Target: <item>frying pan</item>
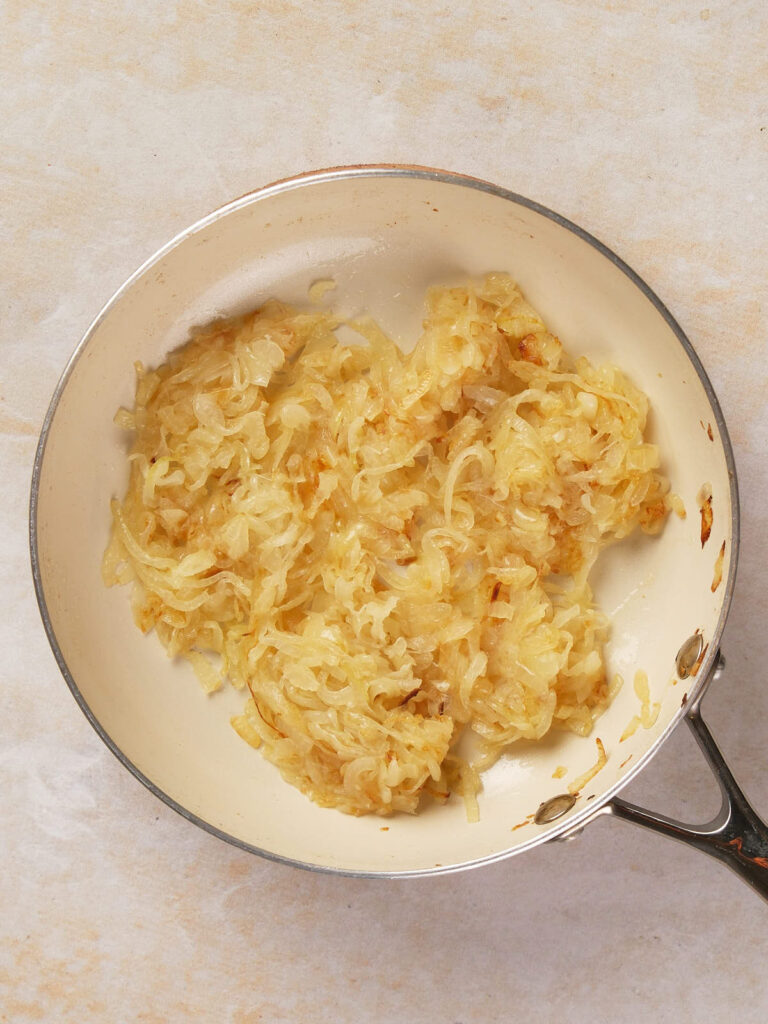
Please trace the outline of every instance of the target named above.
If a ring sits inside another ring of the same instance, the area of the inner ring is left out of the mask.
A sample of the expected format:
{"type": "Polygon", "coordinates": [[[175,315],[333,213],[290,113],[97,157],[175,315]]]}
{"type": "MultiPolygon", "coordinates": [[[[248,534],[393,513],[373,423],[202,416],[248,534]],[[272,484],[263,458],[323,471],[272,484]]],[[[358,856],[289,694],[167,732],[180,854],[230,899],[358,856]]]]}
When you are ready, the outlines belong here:
{"type": "Polygon", "coordinates": [[[382,165],[326,170],[278,182],[231,202],[180,234],[139,269],[104,307],[84,336],[62,376],[45,419],[34,468],[30,512],[32,572],[44,626],[61,670],[82,711],[119,760],[156,795],[192,822],[245,850],[298,866],[347,874],[396,876],[436,874],[486,864],[574,834],[599,814],[613,814],[683,840],[723,860],[768,899],[768,831],[745,802],[700,715],[704,689],[720,667],[719,644],[734,586],[738,544],[738,495],[732,451],[723,417],[707,376],[685,334],[650,288],[614,254],[586,232],[539,204],[483,181],[427,168],[382,165]],[[425,289],[493,271],[508,271],[571,354],[617,363],[651,398],[650,436],[663,453],[663,467],[688,514],[671,515],[660,538],[634,537],[603,552],[592,578],[597,601],[613,622],[607,666],[627,681],[588,738],[558,732],[537,743],[519,743],[483,776],[479,822],[469,824],[461,800],[426,806],[418,816],[352,817],[318,807],[284,782],[275,768],[238,738],[228,722],[244,699],[230,688],[207,698],[186,665],[168,659],[154,636],[142,636],[133,623],[125,588],[104,589],[99,568],[110,526],[109,501],[127,485],[126,437],[112,422],[118,406],[133,404],[134,362],[156,365],[199,324],[252,309],[270,296],[306,306],[308,289],[316,279],[334,279],[333,307],[346,316],[369,313],[404,347],[418,335],[425,289]],[[627,804],[616,795],[649,761],[682,718],[691,726],[722,787],[724,805],[715,821],[691,827],[627,804]],[[627,725],[641,708],[631,681],[638,669],[647,673],[652,701],[661,707],[654,723],[627,736],[627,725]],[[603,743],[608,761],[591,779],[576,784],[596,762],[597,738],[603,743]],[[711,493],[711,530],[699,509],[711,493]]]}

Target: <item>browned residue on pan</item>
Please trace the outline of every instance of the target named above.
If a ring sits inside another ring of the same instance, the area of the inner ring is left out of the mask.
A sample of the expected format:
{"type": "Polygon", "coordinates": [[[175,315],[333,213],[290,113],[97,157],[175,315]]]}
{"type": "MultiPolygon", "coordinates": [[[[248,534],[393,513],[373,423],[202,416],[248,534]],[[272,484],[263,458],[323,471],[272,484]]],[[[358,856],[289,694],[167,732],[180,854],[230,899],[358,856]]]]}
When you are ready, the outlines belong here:
{"type": "Polygon", "coordinates": [[[726,542],[723,541],[718,555],[715,562],[714,575],[710,590],[714,593],[721,584],[723,576],[723,565],[726,546],[726,542]]]}
{"type": "Polygon", "coordinates": [[[596,738],[596,743],[598,755],[595,765],[568,786],[568,792],[574,795],[578,795],[585,785],[604,767],[607,762],[607,757],[603,743],[600,738],[596,738]]]}
{"type": "Polygon", "coordinates": [[[713,523],[712,494],[711,484],[705,483],[700,490],[697,499],[701,515],[701,543],[702,549],[710,537],[713,523]]]}
{"type": "Polygon", "coordinates": [[[746,857],[752,862],[764,868],[768,868],[768,858],[757,856],[753,856],[749,854],[745,854],[742,849],[743,843],[742,837],[736,836],[726,844],[735,848],[739,854],[741,854],[746,857]]]}
{"type": "Polygon", "coordinates": [[[511,832],[517,830],[533,822],[534,818],[534,814],[529,814],[525,819],[511,828],[511,832]]]}
{"type": "Polygon", "coordinates": [[[688,701],[688,695],[686,691],[683,695],[681,702],[681,707],[685,707],[688,701]]]}
{"type": "Polygon", "coordinates": [[[691,668],[689,675],[692,676],[696,676],[699,670],[707,652],[709,644],[707,642],[702,649],[696,661],[691,668]]]}
{"type": "Polygon", "coordinates": [[[713,429],[712,428],[711,423],[707,422],[706,425],[703,420],[700,420],[700,425],[707,435],[710,441],[714,441],[713,429]]]}
{"type": "Polygon", "coordinates": [[[623,769],[629,762],[632,759],[633,755],[631,754],[619,765],[620,769],[623,769]]]}

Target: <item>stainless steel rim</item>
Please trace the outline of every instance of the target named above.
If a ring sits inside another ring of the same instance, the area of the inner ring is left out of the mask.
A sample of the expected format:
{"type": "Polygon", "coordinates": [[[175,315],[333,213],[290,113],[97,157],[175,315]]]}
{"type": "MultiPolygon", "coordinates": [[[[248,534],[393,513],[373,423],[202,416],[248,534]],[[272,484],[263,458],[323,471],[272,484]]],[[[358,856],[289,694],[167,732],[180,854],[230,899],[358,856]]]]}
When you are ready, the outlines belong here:
{"type": "Polygon", "coordinates": [[[715,663],[734,590],[739,548],[739,498],[734,456],[723,414],[708,376],[689,339],[657,294],[615,253],[587,231],[539,203],[481,179],[427,167],[383,164],[340,167],[310,172],[274,182],[227,203],[176,235],[136,270],[102,308],[84,334],[68,362],[55,389],[43,423],[33,465],[29,512],[30,556],[36,598],[47,637],[60,670],[81,710],[107,747],[146,788],[176,812],[205,831],[241,849],[273,861],[317,872],[344,876],[382,878],[410,878],[453,873],[494,863],[576,830],[598,815],[658,751],[666,739],[687,712],[682,706],[653,744],[620,781],[575,815],[550,830],[514,848],[460,864],[407,871],[372,871],[322,866],[275,854],[230,835],[186,809],[145,776],[113,741],[91,711],[69,669],[57,639],[47,607],[40,569],[38,546],[37,517],[40,476],[48,438],[61,396],[75,367],[99,325],[138,278],[183,241],[233,211],[290,190],[321,184],[332,180],[371,177],[418,178],[478,190],[534,211],[583,239],[623,272],[654,306],[682,345],[705,391],[715,419],[729,474],[731,509],[731,557],[719,618],[694,684],[689,693],[689,701],[695,701],[715,663]]]}

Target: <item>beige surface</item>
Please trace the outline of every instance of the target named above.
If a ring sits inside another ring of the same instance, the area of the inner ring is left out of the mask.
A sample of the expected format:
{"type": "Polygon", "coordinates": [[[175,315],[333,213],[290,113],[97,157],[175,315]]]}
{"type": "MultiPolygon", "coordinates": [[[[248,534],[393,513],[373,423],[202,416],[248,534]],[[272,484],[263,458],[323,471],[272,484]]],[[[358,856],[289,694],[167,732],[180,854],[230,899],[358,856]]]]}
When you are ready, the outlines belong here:
{"type": "MultiPolygon", "coordinates": [[[[735,445],[744,508],[741,568],[724,646],[729,671],[704,704],[711,726],[756,805],[768,814],[765,551],[768,429],[765,323],[768,130],[768,16],[759,2],[715,6],[553,2],[495,5],[333,3],[299,4],[133,3],[110,10],[72,1],[58,4],[4,4],[0,31],[7,52],[0,78],[2,377],[0,416],[6,483],[0,534],[4,573],[0,836],[5,866],[0,879],[0,1022],[9,1021],[401,1021],[478,1024],[536,1017],[537,1021],[764,1021],[768,1004],[766,909],[736,878],[708,859],[619,823],[597,822],[574,843],[554,845],[496,867],[441,879],[388,883],[314,876],[256,860],[196,830],[143,790],[104,748],[72,700],[49,653],[32,595],[26,549],[26,501],[36,436],[57,377],[91,317],[128,274],[166,238],[221,202],[274,178],[319,165],[386,160],[435,164],[489,178],[555,208],[594,232],[646,277],[687,329],[718,391],[735,445]]],[[[687,735],[678,732],[628,795],[694,819],[714,809],[714,790],[687,735]]]]}

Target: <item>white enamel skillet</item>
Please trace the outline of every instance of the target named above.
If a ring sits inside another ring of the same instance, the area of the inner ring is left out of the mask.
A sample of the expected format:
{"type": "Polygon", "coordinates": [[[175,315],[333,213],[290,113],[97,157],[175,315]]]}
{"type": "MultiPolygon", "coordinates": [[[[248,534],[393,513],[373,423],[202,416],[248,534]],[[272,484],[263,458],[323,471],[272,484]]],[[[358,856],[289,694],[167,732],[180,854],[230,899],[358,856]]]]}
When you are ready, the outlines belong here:
{"type": "Polygon", "coordinates": [[[486,864],[575,832],[600,813],[612,813],[689,842],[726,862],[768,899],[768,831],[745,802],[701,718],[699,707],[706,684],[719,668],[719,644],[734,584],[738,544],[738,497],[731,446],[716,397],[691,344],[660,300],[619,258],[579,227],[533,202],[477,179],[416,167],[378,166],[332,169],[278,182],[234,201],[184,231],[140,268],[106,305],[80,342],[56,389],[42,431],[33,476],[30,522],[33,575],[45,629],[63,675],[83,712],[110,749],[141,782],[190,821],[251,852],[306,868],[371,876],[426,875],[486,864]],[[117,407],[133,403],[134,363],[157,364],[199,324],[254,307],[271,295],[306,306],[309,286],[319,278],[334,278],[333,306],[348,315],[369,312],[403,345],[413,342],[420,325],[424,292],[432,284],[456,282],[494,270],[508,271],[571,353],[618,364],[651,397],[651,438],[661,446],[665,470],[688,513],[684,520],[672,514],[660,538],[634,538],[605,552],[593,579],[597,600],[613,621],[608,668],[624,677],[625,685],[588,739],[560,733],[538,744],[520,744],[485,775],[478,823],[468,824],[461,800],[430,806],[417,816],[352,818],[317,806],[283,782],[275,768],[238,738],[228,723],[244,698],[231,690],[206,698],[187,666],[170,662],[154,636],[143,637],[132,622],[127,589],[104,589],[99,568],[110,525],[109,500],[125,491],[127,438],[112,422],[117,407]],[[720,780],[724,804],[716,820],[696,829],[631,806],[616,796],[685,717],[720,780]],[[659,713],[653,725],[621,738],[641,706],[631,683],[637,670],[646,671],[659,713]],[[574,795],[568,788],[595,763],[597,736],[608,754],[605,766],[574,795]],[[712,523],[709,538],[702,542],[701,489],[711,494],[712,523]]]}

